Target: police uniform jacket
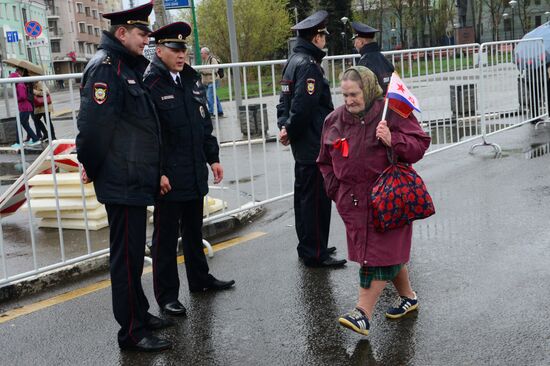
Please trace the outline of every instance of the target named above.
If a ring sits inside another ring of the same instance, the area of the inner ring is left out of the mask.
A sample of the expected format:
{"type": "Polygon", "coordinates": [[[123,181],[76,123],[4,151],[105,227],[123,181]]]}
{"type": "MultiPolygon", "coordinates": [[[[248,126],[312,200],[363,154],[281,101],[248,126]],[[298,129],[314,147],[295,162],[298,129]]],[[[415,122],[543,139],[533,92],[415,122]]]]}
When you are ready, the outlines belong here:
{"type": "Polygon", "coordinates": [[[206,106],[207,101],[199,73],[186,63],[180,74],[181,86],[176,85],[169,71],[158,57],[155,55],[145,74],[144,82],[149,88],[159,115],[161,125],[163,144],[162,174],[168,176],[172,190],[161,198],[171,201],[185,201],[201,198],[208,193],[208,168],[206,164],[213,164],[219,161],[219,148],[217,140],[212,134],[213,128],[211,119],[206,106]]]}
{"type": "Polygon", "coordinates": [[[137,57],[133,55],[111,34],[104,32],[98,51],[86,66],[81,83],[81,101],[77,124],[79,131],[76,140],[78,159],[83,165],[89,178],[93,180],[98,201],[102,203],[140,206],[153,204],[155,196],[159,193],[161,144],[160,129],[153,103],[142,81],[143,73],[148,61],[142,56],[137,57]]]}
{"type": "Polygon", "coordinates": [[[359,66],[364,66],[370,69],[377,77],[379,84],[382,88],[384,93],[386,92],[391,76],[394,71],[394,66],[383,56],[377,43],[373,42],[365,45],[360,50],[361,57],[358,63],[359,66]]]}
{"type": "Polygon", "coordinates": [[[279,128],[285,127],[290,140],[293,154],[296,161],[303,164],[315,164],[320,148],[321,133],[325,117],[334,109],[331,97],[329,82],[324,76],[323,70],[320,64],[326,53],[310,42],[302,38],[297,38],[297,44],[284,69],[281,84],[282,91],[277,109],[278,124],[279,128]]]}

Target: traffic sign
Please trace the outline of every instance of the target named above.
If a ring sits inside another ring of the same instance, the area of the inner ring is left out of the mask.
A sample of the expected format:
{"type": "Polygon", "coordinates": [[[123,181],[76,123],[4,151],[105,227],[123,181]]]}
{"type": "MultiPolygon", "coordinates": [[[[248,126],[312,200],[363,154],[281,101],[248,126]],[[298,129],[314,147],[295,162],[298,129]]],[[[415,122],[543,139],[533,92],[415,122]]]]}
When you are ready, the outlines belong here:
{"type": "Polygon", "coordinates": [[[46,45],[47,44],[47,40],[44,38],[36,38],[38,39],[34,39],[28,40],[28,47],[33,48],[34,48],[46,45]]]}
{"type": "Polygon", "coordinates": [[[27,36],[34,38],[39,37],[42,32],[42,27],[37,21],[31,20],[32,21],[28,21],[25,25],[25,32],[27,36]]]}
{"type": "Polygon", "coordinates": [[[16,31],[7,31],[6,34],[6,38],[8,43],[18,42],[19,41],[18,36],[18,32],[16,31]]]}
{"type": "Polygon", "coordinates": [[[191,7],[190,2],[189,0],[164,0],[164,5],[166,10],[173,9],[186,8],[191,7]]]}

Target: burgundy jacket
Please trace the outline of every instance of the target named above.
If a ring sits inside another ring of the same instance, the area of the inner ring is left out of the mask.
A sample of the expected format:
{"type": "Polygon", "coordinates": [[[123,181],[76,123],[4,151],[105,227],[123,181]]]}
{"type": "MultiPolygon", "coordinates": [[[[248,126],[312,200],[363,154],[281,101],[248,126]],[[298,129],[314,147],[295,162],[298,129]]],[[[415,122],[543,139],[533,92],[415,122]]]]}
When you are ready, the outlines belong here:
{"type": "MultiPolygon", "coordinates": [[[[328,196],[336,202],[336,206],[346,226],[349,259],[359,263],[363,266],[385,266],[408,263],[410,257],[412,224],[382,233],[374,230],[370,194],[376,180],[385,168],[390,165],[385,145],[376,139],[376,128],[381,118],[384,104],[383,100],[376,100],[362,119],[349,113],[343,105],[327,116],[323,128],[320,153],[317,162],[323,175],[328,196]],[[344,142],[338,148],[333,143],[345,137],[349,149],[348,156],[344,157],[344,142]]],[[[420,160],[429,146],[431,139],[422,129],[414,115],[406,119],[389,109],[386,118],[391,132],[392,148],[398,160],[407,163],[414,163],[420,160]]]]}

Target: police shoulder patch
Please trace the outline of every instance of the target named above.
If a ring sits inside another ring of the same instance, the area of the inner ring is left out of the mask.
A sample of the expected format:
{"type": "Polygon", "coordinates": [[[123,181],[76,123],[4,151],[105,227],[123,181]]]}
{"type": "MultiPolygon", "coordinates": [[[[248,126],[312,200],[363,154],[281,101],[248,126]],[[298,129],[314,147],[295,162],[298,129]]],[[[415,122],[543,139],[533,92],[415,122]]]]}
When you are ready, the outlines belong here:
{"type": "Polygon", "coordinates": [[[315,79],[311,78],[308,78],[306,82],[306,90],[309,95],[313,95],[315,92],[315,79]]]}
{"type": "Polygon", "coordinates": [[[107,99],[108,86],[107,83],[100,82],[96,82],[93,86],[93,98],[96,103],[100,105],[104,103],[107,99]]]}

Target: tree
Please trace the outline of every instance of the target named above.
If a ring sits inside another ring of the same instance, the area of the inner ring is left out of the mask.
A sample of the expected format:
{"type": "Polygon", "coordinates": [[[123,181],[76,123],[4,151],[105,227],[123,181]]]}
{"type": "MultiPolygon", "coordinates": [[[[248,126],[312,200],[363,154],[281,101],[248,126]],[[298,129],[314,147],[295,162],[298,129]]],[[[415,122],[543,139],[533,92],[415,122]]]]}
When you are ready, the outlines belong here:
{"type": "MultiPolygon", "coordinates": [[[[290,34],[291,23],[287,9],[288,0],[234,0],[234,14],[239,56],[241,61],[256,61],[270,59],[280,49],[286,47],[286,41],[290,34]]],[[[207,46],[223,61],[230,61],[230,46],[227,19],[227,9],[225,0],[202,0],[197,7],[197,14],[201,46],[207,46]]]]}
{"type": "Polygon", "coordinates": [[[319,9],[326,10],[329,14],[327,28],[331,34],[327,39],[327,45],[329,53],[333,55],[342,54],[351,52],[351,38],[349,33],[349,29],[345,28],[341,20],[342,17],[346,17],[351,20],[352,16],[351,7],[351,0],[319,0],[319,9]],[[341,32],[345,32],[344,36],[341,32]]]}
{"type": "Polygon", "coordinates": [[[313,7],[310,0],[290,0],[287,6],[288,11],[291,16],[292,22],[295,23],[299,22],[304,19],[311,14],[313,7]],[[297,12],[298,18],[296,21],[295,10],[297,12]]]}
{"type": "Polygon", "coordinates": [[[492,41],[497,41],[499,37],[499,24],[502,17],[502,13],[501,8],[502,10],[503,0],[482,0],[485,4],[489,11],[491,24],[492,36],[492,41]]]}

